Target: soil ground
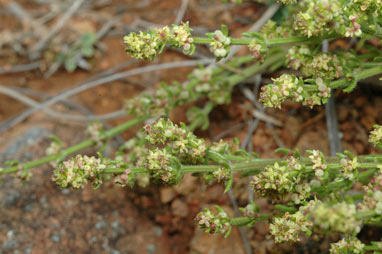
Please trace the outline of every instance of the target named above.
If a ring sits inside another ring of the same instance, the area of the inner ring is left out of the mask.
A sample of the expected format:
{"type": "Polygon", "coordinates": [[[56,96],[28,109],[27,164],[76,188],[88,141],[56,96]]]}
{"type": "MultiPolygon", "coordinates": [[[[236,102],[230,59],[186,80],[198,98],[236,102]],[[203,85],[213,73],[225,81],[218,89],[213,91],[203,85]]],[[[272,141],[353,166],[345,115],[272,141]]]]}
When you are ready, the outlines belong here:
{"type": "MultiPolygon", "coordinates": [[[[207,186],[200,184],[197,178],[186,176],[181,186],[170,188],[156,185],[146,188],[122,189],[106,183],[96,191],[88,187],[81,191],[61,190],[51,182],[52,167],[46,165],[33,169],[32,180],[22,186],[13,176],[6,176],[0,189],[0,254],[4,253],[106,253],[121,254],[146,253],[150,254],[173,253],[245,253],[237,228],[226,240],[219,236],[206,234],[196,229],[193,218],[204,207],[218,204],[232,211],[228,196],[223,193],[223,186],[218,184],[207,186]]],[[[113,0],[97,7],[82,10],[70,19],[70,26],[63,28],[62,33],[66,33],[69,28],[80,32],[98,31],[104,22],[118,14],[121,20],[112,32],[102,39],[94,57],[89,60],[91,71],[77,70],[71,74],[61,68],[49,78],[42,77],[51,62],[44,60],[40,70],[0,75],[0,85],[32,89],[42,94],[54,95],[75,86],[99,73],[122,65],[131,60],[124,52],[121,36],[138,20],[160,25],[172,24],[182,1],[174,0],[117,1],[113,0]]],[[[324,107],[317,107],[312,110],[288,103],[282,110],[267,110],[267,114],[282,122],[283,128],[270,128],[262,121],[251,137],[254,151],[262,157],[277,157],[274,151],[281,141],[286,148],[319,149],[329,155],[329,146],[324,107]]],[[[50,142],[48,136],[52,134],[60,137],[67,147],[88,138],[85,132],[86,124],[52,118],[39,111],[15,126],[0,134],[0,164],[7,160],[28,161],[43,156],[50,142]]],[[[336,94],[336,107],[342,139],[342,147],[359,155],[376,152],[368,143],[368,132],[376,122],[382,125],[382,92],[371,86],[364,84],[352,94],[336,94]]],[[[103,114],[120,109],[126,99],[137,95],[148,86],[157,86],[160,81],[184,81],[191,68],[178,68],[174,70],[160,71],[110,83],[81,93],[70,100],[90,110],[95,114],[103,114]]],[[[222,23],[227,24],[231,30],[238,34],[246,30],[261,16],[266,7],[257,4],[231,5],[222,5],[215,1],[191,0],[184,16],[197,31],[213,31],[222,23]]],[[[323,253],[328,249],[329,238],[318,241],[310,241],[297,245],[276,245],[268,235],[268,226],[265,221],[245,230],[254,253],[323,253]]],[[[217,107],[211,114],[211,129],[205,132],[198,130],[197,134],[206,138],[214,137],[231,127],[248,120],[250,115],[242,106],[250,103],[237,88],[234,92],[232,105],[217,107]]],[[[18,115],[28,108],[24,105],[0,94],[0,123],[18,115]]],[[[7,48],[1,53],[0,66],[6,66],[27,63],[27,59],[7,48]]],[[[246,190],[247,179],[237,179],[234,186],[235,196],[240,206],[246,205],[248,194],[246,190]]],[[[0,30],[20,29],[20,22],[4,10],[0,15],[0,30]]],[[[181,54],[168,50],[154,62],[168,62],[188,59],[181,54]]],[[[43,11],[44,6],[30,1],[16,1],[32,14],[43,11]]],[[[241,142],[246,138],[249,129],[245,123],[242,128],[230,132],[225,138],[238,137],[241,142]]],[[[51,107],[57,111],[76,114],[76,110],[61,104],[51,107]]],[[[379,240],[377,231],[371,229],[364,232],[365,238],[379,240]]],[[[175,122],[186,118],[182,108],[173,114],[175,122]]],[[[151,63],[138,61],[121,70],[126,70],[151,63]]],[[[266,199],[255,199],[265,210],[271,206],[266,199]]],[[[128,117],[106,122],[111,126],[126,121],[128,117]]],[[[131,137],[138,127],[122,134],[120,138],[131,137]]],[[[210,57],[208,50],[202,48],[198,53],[210,57]]],[[[83,153],[94,154],[96,149],[88,149],[83,153]]],[[[243,84],[252,89],[252,84],[243,84]]]]}

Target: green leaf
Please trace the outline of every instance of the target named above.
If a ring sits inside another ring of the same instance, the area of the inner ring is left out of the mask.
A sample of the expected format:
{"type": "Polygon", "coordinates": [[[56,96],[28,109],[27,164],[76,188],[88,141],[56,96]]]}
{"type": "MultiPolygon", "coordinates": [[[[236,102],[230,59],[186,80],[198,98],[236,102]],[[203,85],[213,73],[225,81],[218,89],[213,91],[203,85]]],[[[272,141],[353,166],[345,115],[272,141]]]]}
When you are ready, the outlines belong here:
{"type": "Polygon", "coordinates": [[[93,46],[89,45],[83,45],[81,49],[81,53],[86,57],[92,57],[94,54],[94,50],[93,46]]]}
{"type": "Polygon", "coordinates": [[[287,148],[285,148],[279,147],[281,148],[277,148],[275,151],[276,153],[280,153],[286,155],[290,154],[291,152],[291,150],[287,148]]]}
{"type": "Polygon", "coordinates": [[[343,91],[348,93],[353,91],[356,87],[357,83],[357,80],[353,79],[355,80],[350,81],[349,86],[344,89],[343,90],[343,91]]]}
{"type": "Polygon", "coordinates": [[[91,32],[86,32],[88,33],[83,34],[81,38],[81,44],[93,45],[96,41],[97,37],[96,39],[96,34],[91,32]]]}
{"type": "Polygon", "coordinates": [[[222,24],[221,26],[221,30],[224,35],[227,36],[228,36],[229,33],[228,28],[226,25],[222,24]]]}
{"type": "Polygon", "coordinates": [[[276,203],[275,208],[283,212],[293,212],[293,213],[297,211],[298,210],[294,207],[287,206],[279,204],[277,204],[276,203]]]}
{"type": "Polygon", "coordinates": [[[69,58],[65,60],[65,69],[69,72],[73,72],[77,67],[77,65],[73,58],[69,58]]]}
{"type": "Polygon", "coordinates": [[[214,38],[214,33],[209,32],[209,33],[204,34],[206,35],[206,37],[210,38],[214,38]]]}
{"type": "Polygon", "coordinates": [[[8,160],[3,164],[6,166],[16,166],[20,164],[20,162],[15,160],[8,160]]]}
{"type": "Polygon", "coordinates": [[[229,179],[226,183],[226,186],[224,192],[225,193],[226,193],[231,189],[233,181],[233,176],[232,172],[229,179]]]}
{"type": "Polygon", "coordinates": [[[54,141],[57,145],[62,146],[62,142],[60,138],[59,137],[55,135],[52,135],[48,137],[53,140],[53,143],[54,141]]]}
{"type": "Polygon", "coordinates": [[[219,206],[217,205],[215,205],[216,210],[217,208],[218,213],[225,213],[223,209],[219,206]]]}

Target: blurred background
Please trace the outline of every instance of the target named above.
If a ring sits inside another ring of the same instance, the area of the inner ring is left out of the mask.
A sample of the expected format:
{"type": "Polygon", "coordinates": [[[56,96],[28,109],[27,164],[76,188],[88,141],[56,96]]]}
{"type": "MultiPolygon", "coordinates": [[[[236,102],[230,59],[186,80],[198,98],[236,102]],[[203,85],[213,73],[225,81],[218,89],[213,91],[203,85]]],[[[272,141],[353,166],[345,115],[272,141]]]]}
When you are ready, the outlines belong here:
{"type": "MultiPolygon", "coordinates": [[[[58,135],[67,147],[88,138],[86,132],[87,122],[100,116],[105,126],[109,128],[130,119],[123,114],[124,101],[146,90],[156,88],[160,82],[185,81],[193,66],[170,69],[156,68],[152,71],[138,75],[119,75],[143,66],[195,59],[214,59],[206,46],[198,46],[194,56],[189,57],[173,49],[167,49],[153,62],[134,60],[124,53],[123,36],[133,31],[138,31],[188,20],[195,36],[201,36],[226,24],[234,37],[252,28],[265,15],[281,20],[283,9],[273,6],[275,15],[269,16],[270,3],[259,3],[247,1],[240,5],[218,1],[194,0],[0,0],[0,165],[7,160],[29,161],[43,156],[50,142],[49,135],[58,135]]],[[[122,189],[107,183],[97,190],[88,187],[81,191],[61,190],[51,182],[52,166],[44,165],[33,170],[33,180],[23,185],[11,176],[4,177],[0,190],[0,253],[100,253],[121,254],[146,253],[151,254],[174,253],[212,254],[245,253],[324,253],[333,239],[311,240],[295,245],[276,245],[268,235],[268,223],[261,221],[253,227],[235,231],[226,239],[219,235],[210,235],[197,230],[193,218],[204,207],[219,204],[233,215],[235,206],[245,206],[248,202],[247,179],[236,179],[231,197],[224,193],[222,184],[202,185],[198,179],[189,175],[184,178],[182,185],[172,188],[154,185],[146,188],[122,189]]],[[[293,103],[287,104],[280,110],[256,111],[253,101],[257,96],[258,85],[267,84],[272,76],[277,76],[282,72],[272,73],[265,72],[235,87],[232,104],[215,108],[210,115],[210,127],[208,131],[197,130],[196,134],[209,140],[238,137],[240,141],[248,143],[248,149],[259,153],[261,157],[278,157],[273,150],[280,146],[303,149],[318,149],[330,155],[325,108],[317,106],[312,110],[293,103]]],[[[342,147],[359,155],[375,151],[368,143],[368,131],[382,118],[382,94],[370,86],[362,86],[350,95],[336,94],[336,108],[339,130],[342,134],[342,147]]],[[[117,145],[133,135],[138,127],[117,137],[105,150],[111,155],[117,145]]],[[[186,121],[185,106],[174,111],[171,116],[175,122],[186,121]]],[[[270,210],[271,205],[266,199],[254,198],[263,211],[270,210]]],[[[347,47],[347,41],[339,41],[337,47],[347,47]]],[[[95,154],[96,148],[85,150],[85,154],[95,154]]],[[[246,49],[240,49],[236,55],[246,55],[246,49]]],[[[364,237],[371,237],[365,228],[364,237]]]]}

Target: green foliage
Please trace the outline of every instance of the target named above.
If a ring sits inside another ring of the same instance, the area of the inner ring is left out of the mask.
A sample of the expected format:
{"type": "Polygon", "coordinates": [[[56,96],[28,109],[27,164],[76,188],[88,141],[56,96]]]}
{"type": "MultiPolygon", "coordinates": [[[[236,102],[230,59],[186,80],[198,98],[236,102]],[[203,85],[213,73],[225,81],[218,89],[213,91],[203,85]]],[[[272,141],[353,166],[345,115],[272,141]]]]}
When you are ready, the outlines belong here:
{"type": "MultiPolygon", "coordinates": [[[[129,99],[126,103],[127,113],[138,118],[134,125],[150,117],[158,119],[147,125],[132,138],[120,147],[113,158],[78,156],[62,162],[64,157],[77,151],[77,147],[64,149],[57,137],[47,151],[48,156],[36,162],[22,164],[17,162],[11,162],[6,169],[0,169],[0,174],[18,172],[19,179],[26,180],[30,177],[29,168],[51,161],[56,161],[53,179],[60,187],[82,188],[89,182],[96,189],[106,179],[105,175],[115,175],[114,183],[120,186],[147,185],[152,181],[171,185],[178,184],[185,173],[193,173],[208,182],[225,183],[225,193],[233,186],[235,172],[242,172],[241,176],[252,176],[251,188],[257,196],[268,198],[274,205],[275,210],[265,215],[256,203],[252,202],[240,209],[244,217],[230,218],[221,207],[216,206],[216,213],[207,208],[196,216],[196,222],[207,233],[221,233],[228,236],[233,226],[251,226],[259,220],[270,220],[270,233],[277,242],[298,242],[304,236],[340,233],[344,238],[331,246],[330,253],[363,253],[368,250],[382,251],[381,243],[372,243],[368,247],[356,237],[364,224],[381,226],[382,214],[382,155],[355,156],[346,150],[335,157],[327,157],[319,150],[307,150],[305,157],[298,151],[282,148],[275,150],[286,157],[279,159],[260,159],[257,154],[238,149],[238,142],[220,142],[210,143],[192,133],[196,128],[209,129],[209,113],[217,105],[231,103],[233,86],[266,69],[271,72],[283,68],[284,73],[271,79],[272,83],[262,87],[259,100],[265,107],[281,108],[287,99],[311,107],[326,103],[333,89],[341,89],[348,93],[355,89],[359,81],[382,73],[381,49],[366,43],[371,38],[382,39],[382,3],[378,0],[300,0],[281,0],[286,6],[258,32],[243,33],[240,38],[231,38],[226,25],[202,38],[194,37],[188,22],[177,25],[126,35],[124,39],[127,53],[138,59],[152,60],[168,46],[182,49],[185,54],[193,55],[197,44],[207,44],[218,61],[228,56],[232,45],[247,45],[249,56],[231,59],[224,65],[197,68],[189,76],[189,80],[183,83],[176,82],[172,85],[162,83],[160,88],[129,99]],[[323,41],[347,40],[351,38],[359,42],[352,50],[335,49],[329,52],[321,52],[323,41]],[[186,114],[191,125],[173,123],[168,118],[174,108],[190,104],[186,114]],[[356,185],[363,184],[363,194],[351,195],[348,191],[356,185]]],[[[77,67],[76,55],[81,54],[85,57],[93,57],[96,40],[95,34],[84,34],[79,42],[73,44],[69,52],[59,56],[68,71],[74,71],[77,67]]],[[[99,123],[93,123],[87,128],[91,138],[85,144],[102,146],[104,140],[133,125],[107,132],[99,123]]],[[[382,126],[376,125],[370,134],[369,141],[377,148],[382,149],[382,126]]],[[[239,3],[243,1],[229,1],[239,3]]]]}

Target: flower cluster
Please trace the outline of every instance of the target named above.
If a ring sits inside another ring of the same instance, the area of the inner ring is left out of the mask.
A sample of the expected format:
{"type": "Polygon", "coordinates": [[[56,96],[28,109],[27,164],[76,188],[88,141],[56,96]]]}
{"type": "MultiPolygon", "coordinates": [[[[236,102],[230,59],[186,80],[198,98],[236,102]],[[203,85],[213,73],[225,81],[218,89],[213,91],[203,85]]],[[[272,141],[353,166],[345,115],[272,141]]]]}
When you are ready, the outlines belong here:
{"type": "Polygon", "coordinates": [[[173,35],[169,38],[167,39],[171,41],[172,46],[178,47],[182,48],[184,53],[187,54],[192,54],[194,50],[193,38],[192,39],[191,33],[191,29],[188,22],[187,22],[180,25],[173,25],[172,31],[173,35]]]}
{"type": "Polygon", "coordinates": [[[375,125],[373,130],[370,132],[369,141],[371,143],[376,147],[379,149],[382,149],[382,125],[375,125]]]}
{"type": "Polygon", "coordinates": [[[261,88],[260,100],[265,107],[272,107],[281,108],[281,104],[288,98],[292,97],[296,101],[303,101],[302,91],[303,93],[303,82],[294,75],[288,74],[283,74],[278,78],[272,79],[273,83],[268,85],[261,88]]]}
{"type": "Polygon", "coordinates": [[[332,53],[315,53],[306,45],[301,45],[289,48],[287,56],[287,66],[296,70],[301,70],[304,75],[309,77],[311,76],[315,78],[319,77],[328,80],[338,78],[344,75],[343,71],[345,63],[344,58],[340,58],[336,55],[332,53]]]}
{"type": "Polygon", "coordinates": [[[281,103],[288,99],[291,99],[296,102],[302,102],[302,104],[311,107],[315,105],[321,105],[321,103],[325,103],[330,96],[330,88],[325,84],[321,78],[316,78],[316,89],[308,89],[314,87],[312,86],[304,85],[303,80],[298,78],[292,74],[284,74],[279,77],[275,79],[272,79],[273,83],[262,87],[260,95],[260,100],[265,107],[270,107],[281,108],[281,103]]]}
{"type": "Polygon", "coordinates": [[[330,254],[341,254],[348,253],[357,254],[361,254],[365,253],[364,250],[365,245],[358,239],[356,237],[352,237],[348,239],[343,238],[339,241],[330,245],[330,254]]]}
{"type": "Polygon", "coordinates": [[[292,25],[290,20],[285,20],[279,25],[274,21],[273,20],[269,20],[262,28],[260,31],[264,36],[268,39],[283,37],[287,37],[295,35],[294,30],[289,28],[292,26],[292,25]]]}
{"type": "Polygon", "coordinates": [[[85,184],[89,182],[96,188],[102,183],[101,172],[107,167],[99,158],[77,155],[77,156],[69,160],[63,162],[59,164],[58,168],[54,169],[52,180],[58,185],[63,188],[71,186],[72,188],[77,189],[84,188],[85,184]]]}
{"type": "Polygon", "coordinates": [[[204,230],[208,233],[221,233],[226,235],[224,236],[228,236],[231,231],[232,226],[230,222],[231,220],[228,216],[226,212],[222,211],[224,210],[218,206],[215,206],[219,213],[215,214],[209,210],[211,209],[205,208],[203,212],[198,213],[195,219],[198,223],[199,227],[204,230]]]}
{"type": "Polygon", "coordinates": [[[377,214],[382,215],[382,174],[378,172],[378,174],[374,176],[371,180],[368,185],[364,186],[363,189],[365,194],[362,202],[358,204],[358,209],[362,211],[374,210],[377,214]]]}
{"type": "Polygon", "coordinates": [[[231,173],[230,169],[222,167],[218,167],[220,168],[218,169],[213,172],[213,176],[214,176],[220,184],[221,181],[225,181],[227,180],[231,177],[231,173]]]}
{"type": "MultiPolygon", "coordinates": [[[[365,21],[370,22],[375,22],[382,10],[382,4],[380,1],[366,0],[367,1],[359,0],[345,1],[335,0],[328,1],[318,0],[302,0],[298,7],[299,12],[294,17],[294,28],[302,34],[308,37],[315,36],[320,36],[328,34],[334,31],[342,36],[349,37],[359,37],[363,35],[363,29],[365,21]]],[[[373,26],[368,26],[366,30],[373,28],[373,26]]]]}
{"type": "Polygon", "coordinates": [[[341,77],[343,74],[343,67],[344,63],[343,59],[340,60],[336,55],[328,53],[319,53],[312,56],[309,60],[304,63],[301,69],[305,76],[310,76],[323,78],[328,79],[333,79],[341,77]]]}
{"type": "Polygon", "coordinates": [[[309,217],[308,218],[308,213],[312,210],[317,203],[321,202],[317,200],[311,200],[307,205],[301,206],[297,212],[293,214],[287,212],[281,217],[275,217],[270,225],[270,232],[274,237],[276,242],[295,242],[300,241],[300,236],[303,234],[310,235],[313,224],[309,217]]]}
{"type": "Polygon", "coordinates": [[[251,180],[251,185],[255,192],[256,192],[262,196],[270,196],[279,197],[284,194],[291,192],[293,188],[296,178],[290,173],[292,172],[287,165],[281,165],[277,162],[272,166],[268,166],[258,174],[254,176],[252,182],[251,180]]]}
{"type": "Polygon", "coordinates": [[[260,62],[262,62],[264,59],[266,52],[267,54],[268,49],[264,40],[260,40],[257,38],[255,38],[249,43],[248,48],[249,50],[251,55],[255,58],[254,59],[260,62]]]}
{"type": "Polygon", "coordinates": [[[211,84],[209,84],[210,79],[211,81],[212,75],[212,69],[210,68],[197,68],[193,70],[192,74],[199,82],[200,83],[196,86],[195,87],[196,92],[209,92],[211,89],[211,84]]]}
{"type": "Polygon", "coordinates": [[[253,218],[258,218],[259,216],[259,206],[251,200],[251,201],[247,206],[243,208],[239,208],[241,212],[242,212],[244,217],[253,218]]]}
{"type": "MultiPolygon", "coordinates": [[[[58,140],[53,140],[50,144],[48,148],[45,150],[45,154],[49,156],[51,155],[55,155],[59,153],[62,147],[62,145],[61,141],[57,139],[58,140]]],[[[53,167],[57,167],[57,161],[51,161],[50,164],[53,167]]]]}
{"type": "Polygon", "coordinates": [[[18,170],[16,175],[17,177],[21,182],[25,182],[30,180],[32,176],[32,172],[31,174],[30,170],[25,169],[22,165],[18,165],[18,170]]]}
{"type": "Polygon", "coordinates": [[[221,30],[216,30],[214,33],[213,40],[210,44],[210,49],[213,54],[218,58],[223,58],[227,56],[230,50],[231,38],[224,34],[223,33],[221,30]]]}
{"type": "Polygon", "coordinates": [[[45,154],[48,155],[54,155],[58,153],[59,153],[59,152],[61,148],[61,144],[55,141],[52,141],[47,149],[46,148],[45,154]]]}
{"type": "Polygon", "coordinates": [[[124,42],[126,46],[125,51],[130,54],[137,59],[147,59],[151,60],[155,58],[163,44],[163,41],[161,44],[160,38],[157,37],[156,33],[151,32],[149,33],[140,31],[139,34],[133,32],[123,38],[124,42]]]}
{"type": "Polygon", "coordinates": [[[352,158],[354,159],[346,158],[342,158],[340,161],[341,166],[341,170],[344,176],[344,178],[353,181],[356,175],[357,169],[357,168],[359,165],[358,161],[356,157],[352,158]]]}
{"type": "Polygon", "coordinates": [[[221,138],[218,142],[214,142],[209,148],[209,150],[214,151],[221,154],[232,153],[234,153],[238,148],[238,142],[229,142],[225,141],[222,139],[221,138]]]}
{"type": "Polygon", "coordinates": [[[306,183],[299,183],[301,184],[296,184],[294,187],[294,193],[292,193],[290,198],[295,204],[299,204],[311,196],[311,188],[310,184],[306,183]]]}
{"type": "Polygon", "coordinates": [[[103,126],[101,122],[94,122],[89,124],[86,132],[87,132],[93,141],[97,143],[98,146],[101,146],[102,144],[102,142],[104,130],[103,126]]]}
{"type": "Polygon", "coordinates": [[[168,114],[170,110],[175,106],[181,105],[189,101],[190,95],[187,88],[185,84],[177,83],[172,86],[168,86],[163,83],[161,87],[150,93],[143,93],[128,100],[125,104],[126,109],[129,114],[134,115],[146,115],[157,116],[159,117],[168,114]]]}
{"type": "Polygon", "coordinates": [[[200,68],[196,69],[192,72],[192,76],[199,82],[191,87],[194,95],[194,98],[198,98],[203,96],[207,96],[212,101],[217,104],[222,104],[230,102],[231,96],[231,92],[232,88],[228,84],[228,83],[223,80],[213,78],[213,70],[210,68],[200,68]]]}
{"type": "Polygon", "coordinates": [[[308,37],[315,36],[323,35],[334,29],[331,25],[339,15],[340,11],[341,11],[340,2],[336,0],[332,1],[312,0],[314,1],[304,0],[300,4],[300,10],[303,10],[297,14],[294,18],[294,29],[297,30],[304,35],[308,37]]]}
{"type": "Polygon", "coordinates": [[[191,30],[188,23],[184,23],[180,25],[173,25],[172,30],[168,26],[158,29],[152,30],[149,32],[141,32],[138,34],[133,32],[126,36],[124,36],[124,42],[126,46],[126,52],[130,54],[137,59],[147,59],[152,60],[162,51],[166,44],[176,47],[182,48],[185,54],[191,54],[194,50],[193,39],[191,35],[191,30]]]}
{"type": "Polygon", "coordinates": [[[311,161],[313,170],[315,171],[315,175],[319,180],[323,178],[327,168],[327,165],[325,161],[325,157],[324,157],[323,153],[318,150],[307,151],[310,155],[309,158],[311,161]]]}
{"type": "Polygon", "coordinates": [[[139,167],[143,167],[147,169],[152,177],[156,179],[161,179],[163,182],[171,184],[175,183],[177,181],[179,174],[179,169],[175,167],[174,158],[167,150],[163,149],[156,148],[155,150],[149,150],[147,154],[146,154],[138,160],[137,165],[139,167]]]}
{"type": "Polygon", "coordinates": [[[117,185],[124,187],[130,185],[128,186],[133,186],[134,184],[135,178],[133,173],[132,175],[132,172],[130,168],[127,168],[123,173],[115,177],[114,182],[117,185]]]}
{"type": "Polygon", "coordinates": [[[346,234],[355,234],[360,231],[362,222],[356,219],[355,215],[357,211],[355,204],[347,204],[346,202],[342,202],[334,205],[330,205],[326,203],[321,203],[317,204],[311,212],[311,216],[314,224],[316,227],[325,231],[334,231],[346,234]]]}
{"type": "Polygon", "coordinates": [[[147,125],[144,127],[146,135],[146,139],[152,144],[157,145],[167,145],[170,149],[173,154],[179,156],[183,163],[195,163],[200,162],[204,160],[207,147],[204,140],[198,138],[192,133],[186,130],[185,126],[180,127],[172,123],[169,119],[167,120],[162,118],[152,125],[147,125]]]}

